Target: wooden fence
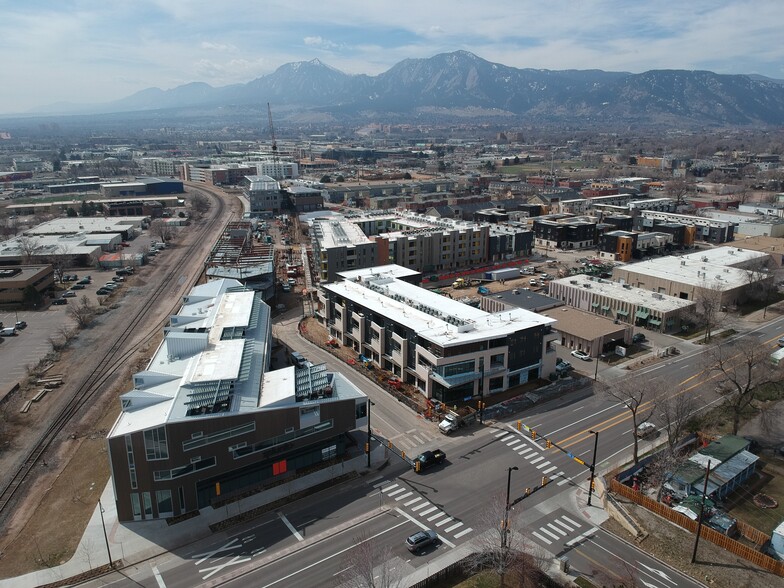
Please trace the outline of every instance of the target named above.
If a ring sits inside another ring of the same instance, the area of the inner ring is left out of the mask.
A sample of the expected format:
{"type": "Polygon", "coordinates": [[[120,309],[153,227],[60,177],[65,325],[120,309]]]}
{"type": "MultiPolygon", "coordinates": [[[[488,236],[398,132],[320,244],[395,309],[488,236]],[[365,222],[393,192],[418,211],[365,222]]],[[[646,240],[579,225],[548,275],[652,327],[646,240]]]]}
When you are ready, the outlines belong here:
{"type": "MultiPolygon", "coordinates": [[[[700,537],[779,576],[784,576],[784,561],[778,561],[727,536],[709,527],[702,525],[700,533],[700,537]]],[[[652,512],[678,525],[692,533],[696,533],[698,526],[697,522],[665,505],[642,494],[619,482],[615,478],[610,478],[610,490],[642,506],[652,512]]],[[[770,538],[760,531],[738,520],[738,528],[742,535],[760,546],[770,538]]]]}

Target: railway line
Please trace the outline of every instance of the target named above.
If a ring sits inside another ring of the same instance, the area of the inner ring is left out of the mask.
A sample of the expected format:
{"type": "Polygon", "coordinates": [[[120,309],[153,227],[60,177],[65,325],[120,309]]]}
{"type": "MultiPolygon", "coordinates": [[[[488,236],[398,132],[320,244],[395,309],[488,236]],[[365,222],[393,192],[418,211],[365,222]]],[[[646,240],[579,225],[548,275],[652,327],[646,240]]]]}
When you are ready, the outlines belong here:
{"type": "MultiPolygon", "coordinates": [[[[192,271],[186,281],[188,290],[198,282],[202,274],[201,259],[192,259],[194,255],[192,248],[186,247],[172,248],[167,260],[171,267],[159,284],[149,291],[147,303],[140,306],[138,311],[114,317],[120,322],[111,331],[111,339],[92,357],[97,357],[96,365],[76,388],[67,402],[56,414],[50,417],[50,422],[33,445],[26,449],[15,471],[7,472],[0,484],[0,524],[4,523],[20,498],[21,492],[36,466],[44,457],[63,431],[83,410],[86,406],[94,402],[105,388],[106,384],[125,366],[127,361],[147,342],[158,334],[168,320],[168,316],[144,330],[140,336],[137,329],[144,325],[150,307],[169,303],[177,292],[181,291],[183,286],[182,275],[178,269],[199,263],[199,271],[192,271]]],[[[214,211],[202,230],[209,234],[225,222],[224,216],[227,203],[219,192],[207,186],[199,186],[198,189],[210,195],[213,201],[214,211]]],[[[175,296],[175,305],[179,303],[179,296],[175,296]]]]}

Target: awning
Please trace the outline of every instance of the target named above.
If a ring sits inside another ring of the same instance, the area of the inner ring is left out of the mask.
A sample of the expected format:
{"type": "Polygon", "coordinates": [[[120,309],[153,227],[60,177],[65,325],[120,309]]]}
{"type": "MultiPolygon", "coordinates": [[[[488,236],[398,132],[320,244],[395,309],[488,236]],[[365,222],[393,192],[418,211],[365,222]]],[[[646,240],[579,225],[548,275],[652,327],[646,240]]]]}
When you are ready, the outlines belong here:
{"type": "Polygon", "coordinates": [[[661,320],[656,320],[658,319],[651,318],[648,322],[653,325],[656,326],[662,325],[661,324],[661,320]]]}
{"type": "Polygon", "coordinates": [[[637,310],[635,314],[635,318],[639,318],[644,320],[648,318],[650,313],[646,310],[637,310]]]}
{"type": "Polygon", "coordinates": [[[597,308],[599,305],[599,303],[597,302],[595,302],[591,304],[592,308],[597,308]]]}
{"type": "Polygon", "coordinates": [[[628,316],[629,312],[625,310],[616,310],[617,314],[625,317],[628,316]]]}

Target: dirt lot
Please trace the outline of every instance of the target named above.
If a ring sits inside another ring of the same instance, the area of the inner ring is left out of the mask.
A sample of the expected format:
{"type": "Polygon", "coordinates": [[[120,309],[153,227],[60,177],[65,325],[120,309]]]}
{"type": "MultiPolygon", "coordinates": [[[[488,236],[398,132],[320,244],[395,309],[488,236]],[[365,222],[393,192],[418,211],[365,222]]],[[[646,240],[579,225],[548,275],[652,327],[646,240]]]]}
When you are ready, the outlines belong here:
{"type": "MultiPolygon", "coordinates": [[[[152,339],[113,381],[108,384],[103,395],[79,421],[72,424],[55,450],[48,454],[38,476],[28,481],[28,491],[26,497],[3,528],[0,538],[0,577],[6,578],[62,563],[71,558],[86,525],[109,478],[105,437],[118,415],[118,396],[128,389],[131,374],[145,366],[158,341],[152,339]]],[[[68,349],[62,353],[54,371],[67,373],[67,382],[82,382],[93,368],[90,356],[105,334],[113,328],[112,314],[144,306],[146,298],[141,287],[135,294],[130,289],[121,302],[96,320],[95,324],[81,333],[68,349]]],[[[195,222],[178,236],[175,247],[191,247],[190,259],[203,260],[214,238],[199,231],[195,222]]],[[[19,397],[12,400],[5,414],[6,424],[14,426],[14,447],[21,447],[38,433],[18,418],[19,397]]],[[[165,257],[136,275],[148,285],[160,280],[170,268],[166,268],[165,257]]],[[[152,326],[162,320],[173,308],[150,309],[149,322],[152,326]]],[[[196,263],[177,271],[198,272],[201,266],[196,263]]],[[[9,461],[13,452],[5,451],[2,457],[9,461]]],[[[89,563],[90,553],[77,554],[89,563]]]]}

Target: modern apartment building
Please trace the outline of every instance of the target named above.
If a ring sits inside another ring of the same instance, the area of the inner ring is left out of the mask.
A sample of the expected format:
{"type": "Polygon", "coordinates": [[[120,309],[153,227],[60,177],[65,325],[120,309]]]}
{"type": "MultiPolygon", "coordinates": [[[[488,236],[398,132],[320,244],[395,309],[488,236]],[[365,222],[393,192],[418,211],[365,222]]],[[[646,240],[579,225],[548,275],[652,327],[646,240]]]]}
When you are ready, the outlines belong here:
{"type": "Polygon", "coordinates": [[[121,396],[122,411],[108,435],[108,452],[119,521],[133,521],[166,518],[209,507],[246,491],[272,485],[316,464],[337,459],[345,452],[347,432],[367,424],[367,397],[339,373],[328,373],[324,365],[306,364],[270,371],[271,329],[270,310],[258,293],[244,289],[237,280],[223,279],[197,286],[185,297],[179,313],[171,317],[162,342],[146,369],[133,375],[133,389],[121,396]]]}
{"type": "Polygon", "coordinates": [[[250,212],[253,215],[264,214],[277,214],[281,209],[283,198],[281,192],[279,183],[270,176],[262,175],[250,175],[243,178],[241,183],[245,197],[249,200],[250,206],[250,212]]]}
{"type": "Polygon", "coordinates": [[[548,375],[555,370],[555,351],[551,343],[559,337],[553,330],[554,320],[520,308],[509,309],[496,313],[486,312],[414,285],[417,272],[395,265],[346,271],[339,275],[340,281],[322,285],[318,316],[328,329],[331,336],[379,366],[418,388],[426,397],[449,403],[495,393],[548,375]]]}

